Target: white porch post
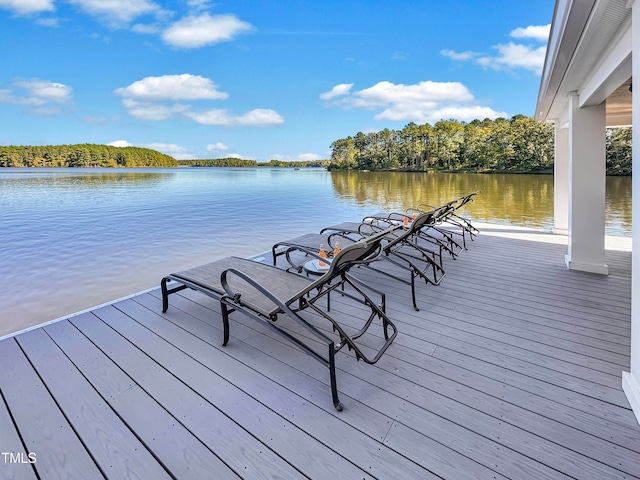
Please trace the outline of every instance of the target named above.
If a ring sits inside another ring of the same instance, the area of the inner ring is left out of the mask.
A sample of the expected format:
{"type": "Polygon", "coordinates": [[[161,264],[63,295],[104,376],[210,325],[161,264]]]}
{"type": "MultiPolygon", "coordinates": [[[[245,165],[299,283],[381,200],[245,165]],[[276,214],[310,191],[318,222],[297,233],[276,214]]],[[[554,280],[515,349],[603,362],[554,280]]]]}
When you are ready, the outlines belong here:
{"type": "Polygon", "coordinates": [[[567,235],[568,231],[568,164],[569,160],[568,155],[568,128],[562,128],[562,122],[559,119],[554,122],[555,131],[554,174],[554,225],[553,232],[557,234],[567,235]]]}
{"type": "MultiPolygon", "coordinates": [[[[623,372],[622,385],[627,397],[636,417],[640,423],[640,174],[636,173],[632,178],[632,259],[631,348],[630,373],[623,372]]],[[[640,80],[640,20],[640,2],[636,1],[628,4],[632,9],[632,78],[640,80]]],[[[633,129],[632,134],[634,138],[640,139],[640,94],[636,93],[639,85],[635,84],[636,91],[632,98],[632,119],[633,129]]],[[[635,172],[640,172],[640,149],[634,145],[633,151],[632,168],[635,172]]],[[[636,145],[640,145],[639,141],[636,145]]]]}
{"type": "Polygon", "coordinates": [[[605,149],[606,115],[605,104],[579,108],[578,94],[572,91],[569,101],[569,121],[568,144],[569,148],[568,177],[568,253],[565,259],[568,268],[599,274],[608,274],[608,267],[605,261],[604,237],[605,233],[605,149]]]}

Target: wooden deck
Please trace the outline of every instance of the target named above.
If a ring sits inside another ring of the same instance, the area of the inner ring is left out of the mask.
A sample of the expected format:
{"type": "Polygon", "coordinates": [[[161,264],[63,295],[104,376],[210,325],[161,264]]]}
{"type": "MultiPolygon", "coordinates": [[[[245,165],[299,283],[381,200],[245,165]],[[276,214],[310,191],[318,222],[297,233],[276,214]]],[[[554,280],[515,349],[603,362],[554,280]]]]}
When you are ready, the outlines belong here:
{"type": "MultiPolygon", "coordinates": [[[[375,478],[382,479],[619,479],[640,478],[640,429],[621,388],[621,372],[629,369],[630,329],[630,251],[614,240],[606,255],[611,274],[605,277],[566,270],[564,263],[566,238],[520,229],[489,225],[457,260],[445,259],[446,277],[439,287],[419,285],[419,313],[412,309],[407,286],[370,271],[358,275],[387,293],[387,311],[401,333],[376,366],[357,362],[346,351],[337,354],[338,385],[345,410],[336,412],[331,401],[328,370],[256,322],[234,313],[229,346],[223,347],[219,306],[211,299],[190,290],[172,296],[168,313],[162,314],[158,290],[155,290],[0,341],[0,478],[219,479],[375,478]],[[27,453],[35,453],[35,463],[29,463],[27,453]]],[[[353,321],[354,305],[346,298],[333,297],[332,311],[342,313],[346,325],[353,321]]]]}

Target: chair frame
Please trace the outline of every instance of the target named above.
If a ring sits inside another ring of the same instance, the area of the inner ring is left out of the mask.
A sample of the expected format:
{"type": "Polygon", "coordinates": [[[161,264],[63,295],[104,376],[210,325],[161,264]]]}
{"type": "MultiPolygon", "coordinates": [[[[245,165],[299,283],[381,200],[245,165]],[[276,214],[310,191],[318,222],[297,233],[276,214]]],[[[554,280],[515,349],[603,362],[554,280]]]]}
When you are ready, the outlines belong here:
{"type": "MultiPolygon", "coordinates": [[[[233,312],[238,311],[268,327],[326,366],[329,370],[332,400],[335,408],[340,412],[343,408],[338,395],[336,376],[335,354],[345,346],[354,352],[356,359],[371,364],[376,363],[390,346],[397,334],[397,329],[386,313],[385,296],[381,293],[381,303],[377,305],[364,290],[365,285],[348,274],[349,269],[356,265],[365,264],[381,254],[383,242],[389,231],[385,231],[347,246],[330,262],[328,271],[317,279],[308,281],[301,289],[285,298],[280,298],[259,281],[239,268],[233,267],[225,268],[220,275],[220,290],[186,278],[189,271],[179,274],[173,274],[163,278],[161,284],[163,299],[163,313],[168,309],[168,295],[189,287],[220,301],[223,326],[223,346],[228,345],[230,334],[230,316],[233,312]],[[338,288],[343,295],[346,285],[362,298],[361,302],[370,309],[370,313],[359,330],[350,336],[335,318],[330,315],[330,294],[338,288]],[[381,320],[384,342],[375,355],[367,356],[355,341],[367,332],[376,318],[381,320]],[[281,328],[277,322],[280,315],[286,315],[328,348],[326,355],[285,329],[281,328]],[[273,308],[268,312],[244,300],[242,292],[230,284],[230,279],[235,277],[235,282],[249,286],[273,304],[273,308]],[[331,323],[333,332],[339,337],[337,342],[301,315],[307,308],[331,323]],[[178,281],[180,285],[170,290],[167,286],[168,281],[178,281]],[[319,307],[318,302],[324,298],[328,299],[326,309],[319,307]]],[[[265,264],[258,264],[266,272],[280,272],[274,275],[290,275],[301,279],[305,278],[265,264]]],[[[318,255],[309,251],[309,255],[318,255]]],[[[391,227],[390,231],[399,227],[391,227]]]]}

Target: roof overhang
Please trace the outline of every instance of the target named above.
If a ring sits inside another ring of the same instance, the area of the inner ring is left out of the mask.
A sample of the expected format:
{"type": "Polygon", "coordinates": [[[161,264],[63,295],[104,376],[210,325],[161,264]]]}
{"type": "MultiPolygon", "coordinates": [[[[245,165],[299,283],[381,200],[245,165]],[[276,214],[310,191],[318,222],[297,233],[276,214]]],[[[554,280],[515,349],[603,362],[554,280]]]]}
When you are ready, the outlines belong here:
{"type": "Polygon", "coordinates": [[[570,92],[577,92],[580,106],[592,106],[607,101],[607,126],[631,125],[631,94],[629,90],[632,75],[631,64],[632,38],[630,1],[626,0],[557,0],[555,7],[537,104],[535,118],[541,121],[559,121],[564,124],[566,120],[570,92]]]}

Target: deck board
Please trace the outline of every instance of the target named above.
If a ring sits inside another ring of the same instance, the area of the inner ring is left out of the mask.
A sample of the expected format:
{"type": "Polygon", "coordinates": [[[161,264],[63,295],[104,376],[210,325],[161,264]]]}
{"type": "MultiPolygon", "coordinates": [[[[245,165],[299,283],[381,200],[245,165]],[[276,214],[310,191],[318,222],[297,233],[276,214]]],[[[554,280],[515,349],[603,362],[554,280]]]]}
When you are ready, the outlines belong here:
{"type": "MultiPolygon", "coordinates": [[[[128,376],[71,323],[64,321],[47,326],[46,331],[57,344],[74,363],[91,384],[111,406],[125,424],[129,426],[163,466],[177,478],[206,478],[212,470],[217,472],[219,478],[241,478],[235,474],[213,453],[128,376]]],[[[98,321],[92,314],[83,314],[91,321],[98,321]]]]}
{"type": "MultiPolygon", "coordinates": [[[[630,323],[630,252],[623,242],[607,238],[609,277],[570,271],[565,268],[566,238],[528,229],[483,225],[481,234],[458,259],[443,258],[447,275],[440,286],[417,285],[420,312],[412,309],[408,286],[362,268],[356,274],[387,295],[387,311],[401,333],[376,366],[362,363],[346,350],[337,354],[337,380],[344,411],[336,412],[331,401],[328,370],[262,324],[234,312],[229,345],[223,347],[219,302],[189,290],[171,296],[169,310],[162,314],[159,289],[144,293],[0,342],[0,449],[37,451],[37,463],[24,468],[0,463],[1,478],[52,478],[75,475],[82,478],[145,478],[140,471],[182,478],[258,478],[360,478],[623,479],[640,478],[640,429],[621,388],[621,373],[629,367],[630,323]]],[[[358,328],[360,305],[334,294],[331,309],[349,331],[358,328]]],[[[383,341],[380,332],[373,331],[360,339],[364,350],[371,351],[383,341]]],[[[279,324],[316,345],[307,332],[283,318],[279,324]]],[[[311,314],[309,319],[330,336],[330,327],[311,314]]]]}
{"type": "MultiPolygon", "coordinates": [[[[215,372],[222,368],[217,365],[210,369],[190,357],[185,357],[185,353],[155,334],[157,324],[153,323],[150,330],[129,317],[133,316],[141,322],[153,322],[157,315],[133,301],[126,301],[119,305],[119,313],[110,308],[95,312],[103,321],[136,344],[144,346],[143,351],[157,361],[168,366],[168,370],[183,382],[209,400],[228,417],[254,436],[290,463],[303,474],[311,478],[330,478],[342,476],[346,478],[370,478],[367,474],[347,460],[334,452],[323,448],[322,444],[278,415],[242,390],[227,381],[215,372]]],[[[194,339],[189,337],[189,348],[194,349],[194,339]]],[[[186,332],[180,331],[183,335],[187,336],[186,332]]],[[[276,398],[277,402],[283,398],[276,398]]]]}
{"type": "MultiPolygon", "coordinates": [[[[258,399],[268,408],[294,424],[339,454],[348,456],[351,461],[378,478],[432,478],[425,471],[395,452],[382,446],[379,441],[383,439],[391,425],[388,420],[365,409],[348,409],[338,415],[334,414],[332,405],[322,401],[326,391],[325,384],[319,384],[317,396],[321,399],[315,404],[301,396],[265,375],[255,375],[254,365],[268,365],[274,361],[245,345],[241,348],[219,348],[220,332],[197,319],[183,314],[176,319],[177,325],[170,321],[177,316],[170,311],[160,319],[158,313],[137,315],[138,321],[182,349],[188,348],[191,356],[220,375],[232,378],[236,386],[258,399]],[[376,424],[376,417],[382,418],[376,431],[364,426],[368,418],[371,423],[376,424]],[[199,342],[194,342],[191,336],[201,337],[199,342]],[[362,428],[366,428],[373,436],[368,435],[362,428]]],[[[158,300],[150,295],[135,298],[136,302],[153,312],[157,312],[158,300]]],[[[309,381],[282,365],[277,367],[298,385],[305,386],[309,381]]],[[[125,308],[130,312],[135,309],[131,304],[125,308]]],[[[232,342],[239,343],[239,339],[235,336],[232,342]]]]}
{"type": "Polygon", "coordinates": [[[40,374],[42,379],[87,449],[106,476],[134,479],[154,478],[161,479],[170,479],[169,475],[157,462],[144,446],[122,422],[95,390],[86,381],[82,375],[42,329],[38,329],[21,335],[16,338],[29,360],[40,374]]]}
{"type": "MultiPolygon", "coordinates": [[[[487,438],[498,444],[511,435],[528,448],[525,454],[537,460],[533,463],[524,454],[519,457],[516,452],[509,452],[508,461],[505,457],[502,473],[510,477],[524,478],[525,472],[535,478],[559,478],[559,471],[569,471],[570,475],[579,478],[587,476],[605,476],[611,474],[600,462],[632,474],[640,463],[640,454],[629,450],[622,463],[618,457],[617,447],[592,437],[582,436],[577,444],[572,442],[577,437],[574,431],[541,415],[533,415],[524,409],[503,408],[481,394],[469,395],[469,391],[453,393],[454,399],[449,398],[442,391],[445,387],[442,382],[436,382],[429,390],[421,385],[424,372],[399,362],[379,362],[379,369],[374,369],[354,361],[342,363],[342,370],[354,374],[344,388],[347,392],[360,379],[406,401],[403,413],[408,415],[405,425],[412,426],[422,423],[432,432],[433,440],[451,436],[451,443],[461,444],[473,437],[467,434],[459,438],[455,438],[455,430],[460,423],[472,417],[474,421],[473,427],[482,438],[477,440],[477,444],[467,443],[463,449],[467,456],[473,456],[476,447],[478,462],[487,453],[497,448],[487,438]],[[551,448],[558,452],[556,465],[552,460],[549,470],[540,469],[541,464],[549,460],[548,452],[551,448]],[[420,414],[412,415],[405,410],[411,410],[414,404],[421,409],[420,414]],[[452,424],[442,423],[440,419],[446,417],[452,424]],[[547,438],[554,438],[553,444],[548,443],[547,438]],[[433,412],[434,416],[429,416],[429,412],[433,412]]],[[[508,441],[490,457],[496,462],[512,442],[508,441]]],[[[398,400],[381,399],[382,404],[398,404],[398,400]]],[[[396,422],[402,416],[396,413],[396,422]]],[[[264,334],[274,337],[265,329],[264,334]]],[[[472,424],[467,420],[467,429],[472,424]]]]}
{"type": "MultiPolygon", "coordinates": [[[[271,472],[273,476],[288,478],[300,477],[300,473],[284,460],[276,455],[267,447],[259,442],[216,408],[213,404],[191,389],[152,359],[136,348],[134,344],[101,321],[97,321],[84,317],[70,319],[74,325],[107,355],[139,385],[198,438],[210,448],[235,472],[239,473],[244,478],[258,479],[265,478],[264,470],[271,472]]],[[[106,307],[106,311],[113,312],[115,307],[106,307]]]]}
{"type": "Polygon", "coordinates": [[[0,384],[9,409],[19,427],[20,433],[29,451],[36,454],[36,462],[34,466],[40,478],[89,478],[93,479],[104,478],[102,473],[66,418],[19,347],[15,339],[9,339],[0,343],[0,384]]]}
{"type": "Polygon", "coordinates": [[[3,458],[0,458],[0,478],[10,480],[36,480],[37,478],[33,467],[29,460],[28,453],[25,449],[11,417],[1,391],[0,392],[0,452],[3,452],[3,458]],[[13,459],[9,457],[5,460],[5,454],[12,454],[16,456],[13,459]]]}

